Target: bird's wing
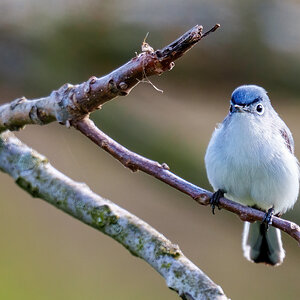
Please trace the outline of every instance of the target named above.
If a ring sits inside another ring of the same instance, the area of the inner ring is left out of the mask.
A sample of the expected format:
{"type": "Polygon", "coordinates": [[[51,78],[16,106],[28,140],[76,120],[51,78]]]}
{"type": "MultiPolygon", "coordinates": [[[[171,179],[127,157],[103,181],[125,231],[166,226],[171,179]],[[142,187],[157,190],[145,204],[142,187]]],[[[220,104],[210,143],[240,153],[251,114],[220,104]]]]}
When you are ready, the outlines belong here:
{"type": "Polygon", "coordinates": [[[280,131],[281,134],[285,141],[287,148],[289,149],[292,154],[294,154],[294,141],[291,133],[288,127],[284,124],[285,125],[280,131]]]}

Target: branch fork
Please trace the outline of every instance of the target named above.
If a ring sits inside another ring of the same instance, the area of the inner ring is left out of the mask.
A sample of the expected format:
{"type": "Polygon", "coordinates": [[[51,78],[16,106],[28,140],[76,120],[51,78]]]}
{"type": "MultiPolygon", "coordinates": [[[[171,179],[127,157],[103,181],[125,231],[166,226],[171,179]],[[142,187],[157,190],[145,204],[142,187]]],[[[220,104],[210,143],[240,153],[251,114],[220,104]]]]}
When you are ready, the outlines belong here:
{"type": "MultiPolygon", "coordinates": [[[[144,259],[165,278],[168,286],[177,292],[184,299],[194,300],[207,299],[227,299],[221,288],[214,283],[198,268],[188,260],[178,248],[163,236],[141,220],[117,206],[113,203],[94,194],[86,185],[78,184],[56,170],[48,163],[46,159],[19,141],[8,130],[18,130],[29,124],[44,125],[54,121],[74,127],[132,171],[142,171],[160,180],[193,198],[197,203],[208,206],[212,193],[187,181],[172,173],[166,163],[161,164],[143,157],[123,147],[100,130],[89,118],[90,113],[100,108],[105,103],[118,96],[125,96],[142,80],[153,75],[159,75],[174,67],[174,61],[178,59],[202,39],[218,29],[220,25],[216,24],[213,28],[202,34],[203,27],[197,25],[170,44],[160,50],[154,51],[150,45],[144,41],[141,53],[122,66],[107,75],[100,78],[93,76],[87,81],[77,85],[66,84],[46,97],[37,99],[29,100],[24,97],[15,100],[0,107],[0,169],[9,174],[15,179],[17,184],[35,197],[40,197],[71,215],[110,236],[122,244],[133,254],[144,259]]],[[[244,206],[222,197],[219,202],[220,207],[237,214],[243,221],[262,221],[264,213],[255,209],[244,206]]],[[[298,225],[274,216],[272,225],[284,231],[300,243],[300,229],[298,225]]]]}

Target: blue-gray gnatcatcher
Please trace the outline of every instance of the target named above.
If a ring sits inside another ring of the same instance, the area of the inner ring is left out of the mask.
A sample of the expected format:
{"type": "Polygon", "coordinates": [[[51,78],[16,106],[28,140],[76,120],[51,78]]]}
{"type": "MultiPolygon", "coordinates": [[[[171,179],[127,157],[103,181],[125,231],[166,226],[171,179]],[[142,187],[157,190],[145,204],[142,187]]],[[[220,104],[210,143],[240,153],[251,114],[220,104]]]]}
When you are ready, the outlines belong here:
{"type": "Polygon", "coordinates": [[[297,159],[294,155],[294,142],[290,130],[274,110],[266,91],[262,88],[255,85],[245,85],[237,88],[232,94],[229,113],[222,123],[215,130],[209,143],[205,157],[205,162],[208,178],[215,191],[213,200],[217,201],[219,197],[225,194],[227,198],[242,204],[260,209],[266,212],[265,222],[259,223],[251,223],[245,222],[242,244],[244,255],[248,260],[258,263],[262,262],[271,265],[278,265],[282,263],[285,253],[282,244],[280,230],[272,227],[268,231],[268,225],[271,221],[273,213],[280,216],[293,206],[297,200],[299,189],[299,169],[297,159]]]}

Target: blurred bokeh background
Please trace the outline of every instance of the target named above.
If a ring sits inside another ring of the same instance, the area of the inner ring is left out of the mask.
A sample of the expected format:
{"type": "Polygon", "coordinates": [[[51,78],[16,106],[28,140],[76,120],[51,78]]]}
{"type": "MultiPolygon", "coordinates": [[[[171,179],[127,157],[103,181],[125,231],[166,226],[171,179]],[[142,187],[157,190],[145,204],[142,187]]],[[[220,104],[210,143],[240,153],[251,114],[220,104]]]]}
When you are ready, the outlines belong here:
{"type": "MultiPolygon", "coordinates": [[[[92,116],[101,129],[130,149],[152,159],[167,163],[175,173],[200,186],[210,189],[205,173],[203,161],[205,150],[214,127],[226,116],[231,92],[239,84],[252,83],[266,87],[275,108],[293,132],[297,156],[300,157],[300,130],[299,126],[300,100],[300,2],[295,0],[278,1],[198,0],[126,0],[58,0],[46,1],[0,0],[0,99],[2,104],[24,95],[29,99],[46,95],[66,82],[75,84],[87,80],[91,75],[102,76],[125,62],[137,53],[146,34],[150,32],[147,42],[156,49],[164,46],[196,24],[202,24],[206,30],[218,22],[222,28],[202,41],[177,63],[172,71],[150,80],[159,88],[164,90],[163,94],[156,91],[148,84],[140,84],[126,97],[113,100],[92,116]]],[[[57,124],[51,124],[45,127],[29,126],[17,135],[29,145],[48,157],[54,166],[75,180],[86,182],[94,191],[118,204],[143,219],[176,243],[188,257],[222,287],[227,295],[233,299],[299,299],[299,271],[300,261],[299,248],[294,240],[283,233],[283,238],[287,256],[282,266],[274,268],[249,263],[242,257],[241,244],[242,223],[236,216],[224,211],[217,212],[216,216],[211,215],[209,208],[201,207],[185,196],[164,184],[140,172],[132,173],[77,132],[57,124]]],[[[33,199],[15,185],[12,179],[2,173],[0,177],[1,198],[0,205],[0,299],[178,299],[177,295],[166,288],[164,280],[143,261],[134,257],[116,242],[38,199],[33,199]]],[[[300,223],[300,203],[284,217],[300,223]]]]}

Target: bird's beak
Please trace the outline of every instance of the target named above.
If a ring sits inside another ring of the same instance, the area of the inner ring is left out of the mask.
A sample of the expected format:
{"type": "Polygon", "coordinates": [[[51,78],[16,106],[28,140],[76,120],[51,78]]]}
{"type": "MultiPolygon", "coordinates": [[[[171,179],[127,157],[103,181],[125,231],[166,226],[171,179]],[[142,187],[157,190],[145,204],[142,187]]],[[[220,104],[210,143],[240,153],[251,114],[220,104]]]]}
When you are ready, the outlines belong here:
{"type": "Polygon", "coordinates": [[[244,106],[238,105],[235,104],[234,106],[234,110],[237,112],[241,112],[242,113],[247,111],[247,110],[244,106]]]}

